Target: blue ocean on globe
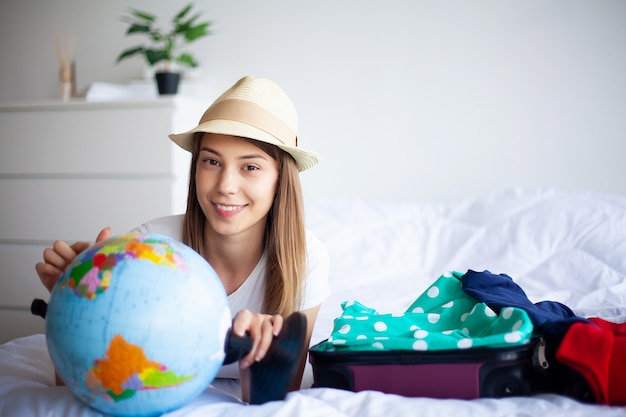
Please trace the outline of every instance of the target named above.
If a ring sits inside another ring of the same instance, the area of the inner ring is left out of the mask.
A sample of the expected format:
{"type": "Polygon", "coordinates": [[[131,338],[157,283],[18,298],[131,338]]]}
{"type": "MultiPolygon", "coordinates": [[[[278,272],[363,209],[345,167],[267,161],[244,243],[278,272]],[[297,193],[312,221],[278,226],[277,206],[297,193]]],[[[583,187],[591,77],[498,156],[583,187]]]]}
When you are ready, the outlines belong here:
{"type": "Polygon", "coordinates": [[[200,394],[214,379],[223,362],[225,339],[231,324],[231,316],[225,291],[215,271],[198,253],[178,241],[155,234],[127,234],[100,242],[80,254],[67,269],[52,291],[46,317],[46,336],[49,353],[59,375],[77,398],[101,412],[117,416],[146,416],[157,415],[179,408],[200,394]]]}

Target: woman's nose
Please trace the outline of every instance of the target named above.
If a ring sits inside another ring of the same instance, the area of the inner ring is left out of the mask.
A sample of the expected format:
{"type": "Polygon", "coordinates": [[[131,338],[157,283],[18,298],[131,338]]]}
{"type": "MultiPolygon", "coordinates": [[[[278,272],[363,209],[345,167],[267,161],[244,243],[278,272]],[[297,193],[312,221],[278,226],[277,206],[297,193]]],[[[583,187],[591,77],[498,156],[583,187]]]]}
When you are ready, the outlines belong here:
{"type": "Polygon", "coordinates": [[[239,185],[237,172],[232,169],[224,168],[221,172],[218,184],[218,188],[221,193],[228,194],[232,194],[236,192],[239,185]]]}

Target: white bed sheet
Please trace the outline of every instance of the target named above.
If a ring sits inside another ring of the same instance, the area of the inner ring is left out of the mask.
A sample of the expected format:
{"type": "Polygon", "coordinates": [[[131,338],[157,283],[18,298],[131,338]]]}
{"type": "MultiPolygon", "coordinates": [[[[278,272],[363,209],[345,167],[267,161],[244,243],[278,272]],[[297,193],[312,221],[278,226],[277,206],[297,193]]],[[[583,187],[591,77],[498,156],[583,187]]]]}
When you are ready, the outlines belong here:
{"type": "MultiPolygon", "coordinates": [[[[563,302],[582,315],[599,317],[618,322],[626,322],[626,197],[599,193],[545,189],[511,189],[448,203],[388,203],[357,201],[311,202],[307,207],[308,224],[325,243],[331,255],[331,285],[333,293],[321,309],[312,344],[330,335],[333,320],[340,312],[340,302],[351,299],[358,300],[382,312],[401,312],[438,276],[449,270],[486,269],[496,273],[506,273],[523,287],[532,301],[550,300],[563,302]]],[[[199,398],[167,416],[354,416],[409,415],[430,416],[453,415],[457,417],[472,416],[626,416],[626,407],[583,404],[564,396],[546,395],[500,399],[452,400],[409,398],[369,391],[356,393],[326,388],[311,388],[288,394],[286,400],[255,406],[242,404],[239,400],[210,386],[199,398]]],[[[65,387],[54,387],[53,367],[48,356],[43,335],[35,335],[0,345],[0,416],[97,416],[101,415],[77,401],[65,387]]],[[[309,368],[305,384],[312,382],[309,368]]]]}

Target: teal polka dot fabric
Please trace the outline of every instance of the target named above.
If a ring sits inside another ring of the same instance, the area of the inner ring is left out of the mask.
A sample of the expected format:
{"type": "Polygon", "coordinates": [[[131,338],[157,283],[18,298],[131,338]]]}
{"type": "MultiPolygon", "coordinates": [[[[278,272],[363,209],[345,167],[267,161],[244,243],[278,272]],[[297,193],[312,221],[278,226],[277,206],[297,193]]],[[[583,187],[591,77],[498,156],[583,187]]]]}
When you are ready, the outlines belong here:
{"type": "Polygon", "coordinates": [[[334,320],[334,327],[330,337],[315,348],[321,351],[355,351],[404,350],[423,351],[461,349],[485,346],[500,347],[529,343],[533,330],[532,323],[524,310],[512,307],[502,309],[499,316],[485,304],[477,301],[462,290],[462,273],[451,272],[441,276],[401,314],[381,314],[375,310],[356,301],[342,302],[343,314],[334,320]]]}

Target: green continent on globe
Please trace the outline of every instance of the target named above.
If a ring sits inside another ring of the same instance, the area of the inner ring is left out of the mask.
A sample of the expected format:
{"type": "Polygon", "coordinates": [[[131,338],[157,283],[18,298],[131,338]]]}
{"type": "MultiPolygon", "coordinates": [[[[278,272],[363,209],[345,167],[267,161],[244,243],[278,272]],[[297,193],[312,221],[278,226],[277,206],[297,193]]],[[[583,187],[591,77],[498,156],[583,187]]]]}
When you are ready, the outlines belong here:
{"type": "Polygon", "coordinates": [[[115,402],[130,398],[138,391],[171,387],[193,379],[194,375],[180,376],[169,370],[164,365],[148,359],[140,346],[129,343],[120,335],[115,335],[110,342],[105,357],[94,360],[94,366],[87,371],[86,382],[89,389],[93,392],[101,395],[107,399],[115,402]]]}
{"type": "Polygon", "coordinates": [[[124,235],[95,245],[79,255],[75,263],[66,273],[62,280],[61,288],[70,287],[77,296],[89,299],[93,299],[107,289],[115,274],[115,268],[127,260],[136,259],[148,261],[158,265],[186,270],[187,266],[183,259],[173,250],[171,246],[161,240],[152,238],[148,236],[137,235],[133,239],[129,239],[129,235],[124,235]]]}

